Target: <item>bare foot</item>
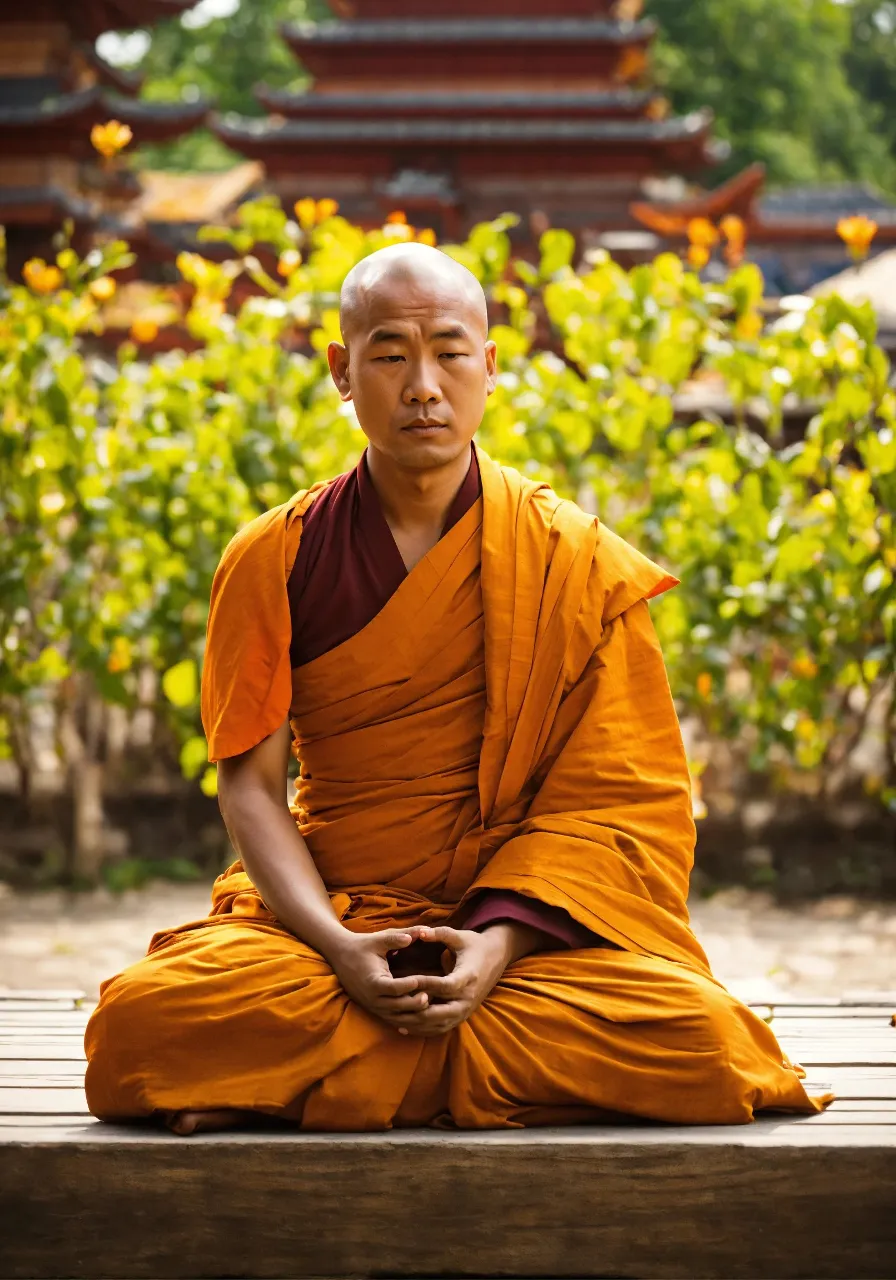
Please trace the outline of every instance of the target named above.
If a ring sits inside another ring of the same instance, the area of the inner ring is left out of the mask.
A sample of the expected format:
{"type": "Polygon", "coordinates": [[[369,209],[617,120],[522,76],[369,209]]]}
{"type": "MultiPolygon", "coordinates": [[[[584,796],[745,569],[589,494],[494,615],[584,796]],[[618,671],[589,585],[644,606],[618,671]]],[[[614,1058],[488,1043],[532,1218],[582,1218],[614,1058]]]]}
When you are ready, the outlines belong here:
{"type": "Polygon", "coordinates": [[[165,1115],[165,1123],[170,1130],[180,1136],[188,1136],[195,1133],[233,1128],[242,1122],[244,1114],[234,1109],[219,1109],[217,1110],[204,1110],[170,1112],[165,1115]]]}

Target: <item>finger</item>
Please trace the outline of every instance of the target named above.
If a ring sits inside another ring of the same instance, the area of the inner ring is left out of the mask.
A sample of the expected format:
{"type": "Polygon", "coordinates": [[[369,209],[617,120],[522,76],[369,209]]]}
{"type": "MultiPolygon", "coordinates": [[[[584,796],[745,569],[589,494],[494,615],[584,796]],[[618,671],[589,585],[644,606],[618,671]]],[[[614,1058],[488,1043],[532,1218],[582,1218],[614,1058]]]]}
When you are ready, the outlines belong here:
{"type": "Polygon", "coordinates": [[[454,971],[446,975],[427,974],[417,975],[417,990],[425,992],[433,999],[445,1000],[458,998],[464,993],[465,985],[464,975],[454,971]]]}
{"type": "Polygon", "coordinates": [[[419,990],[419,979],[418,975],[412,975],[396,978],[387,973],[372,979],[372,987],[373,993],[376,998],[386,997],[387,998],[403,996],[412,992],[419,990]]]}
{"type": "Polygon", "coordinates": [[[433,940],[441,942],[452,950],[457,951],[462,949],[468,945],[467,941],[463,936],[461,932],[449,926],[437,926],[431,930],[433,940]]]}
{"type": "Polygon", "coordinates": [[[426,993],[416,992],[409,995],[397,997],[389,997],[379,1000],[375,1004],[375,1008],[378,1014],[388,1020],[404,1019],[421,1011],[429,1005],[429,998],[426,993]]]}
{"type": "Polygon", "coordinates": [[[406,948],[414,939],[410,930],[384,930],[372,935],[376,940],[378,950],[384,955],[390,950],[406,948]]]}
{"type": "Polygon", "coordinates": [[[396,1023],[399,1033],[428,1037],[444,1034],[460,1024],[468,1016],[469,1006],[465,1001],[455,1001],[442,1005],[432,1006],[415,1014],[402,1017],[396,1023]]]}

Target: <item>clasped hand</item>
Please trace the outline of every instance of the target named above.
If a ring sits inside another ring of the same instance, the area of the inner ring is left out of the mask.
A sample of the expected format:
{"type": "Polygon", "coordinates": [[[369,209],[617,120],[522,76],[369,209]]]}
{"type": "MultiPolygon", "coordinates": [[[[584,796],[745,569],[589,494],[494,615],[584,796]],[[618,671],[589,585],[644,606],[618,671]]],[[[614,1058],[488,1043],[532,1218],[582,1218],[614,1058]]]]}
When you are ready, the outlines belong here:
{"type": "Polygon", "coordinates": [[[506,937],[500,929],[490,929],[481,933],[469,930],[417,925],[404,929],[385,930],[370,934],[351,934],[332,962],[336,975],[351,998],[402,1033],[430,1037],[440,1035],[459,1025],[476,1010],[498,981],[510,959],[506,937]],[[415,941],[437,943],[444,947],[441,958],[441,972],[403,973],[399,954],[415,941]],[[401,976],[396,976],[389,964],[389,954],[399,953],[395,966],[401,976]]]}

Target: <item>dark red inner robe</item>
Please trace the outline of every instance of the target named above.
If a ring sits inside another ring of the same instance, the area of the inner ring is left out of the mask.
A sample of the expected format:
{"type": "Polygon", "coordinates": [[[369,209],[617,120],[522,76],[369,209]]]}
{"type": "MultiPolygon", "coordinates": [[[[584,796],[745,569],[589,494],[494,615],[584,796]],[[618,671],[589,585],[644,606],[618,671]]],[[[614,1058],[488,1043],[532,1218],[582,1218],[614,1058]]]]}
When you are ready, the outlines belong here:
{"type": "MultiPolygon", "coordinates": [[[[384,606],[408,572],[385,517],[369,471],[366,447],[355,469],[336,477],[314,500],[304,515],[301,542],[287,586],[292,628],[290,659],[292,668],[298,667],[345,642],[364,628],[384,606]]],[[[514,892],[486,890],[474,897],[463,927],[480,930],[498,921],[509,920],[530,925],[550,936],[554,947],[616,946],[575,921],[566,911],[514,892]]],[[[476,449],[470,447],[471,463],[450,507],[440,536],[444,536],[475,502],[482,492],[476,449]]]]}

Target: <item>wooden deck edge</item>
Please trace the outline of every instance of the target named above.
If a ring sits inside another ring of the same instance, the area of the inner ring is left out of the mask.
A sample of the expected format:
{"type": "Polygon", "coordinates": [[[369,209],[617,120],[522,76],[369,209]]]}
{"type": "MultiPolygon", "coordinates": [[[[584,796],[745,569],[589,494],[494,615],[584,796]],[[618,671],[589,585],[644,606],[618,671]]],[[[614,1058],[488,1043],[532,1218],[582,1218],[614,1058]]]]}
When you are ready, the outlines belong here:
{"type": "Polygon", "coordinates": [[[9,1230],[0,1238],[0,1276],[9,1277],[111,1278],[276,1277],[609,1277],[706,1278],[800,1277],[874,1279],[890,1274],[896,1249],[896,1149],[893,1145],[682,1143],[657,1134],[657,1141],[633,1144],[629,1133],[602,1141],[528,1131],[523,1141],[503,1134],[405,1135],[311,1135],[273,1142],[226,1134],[199,1140],[5,1144],[0,1161],[0,1202],[9,1230]]]}

